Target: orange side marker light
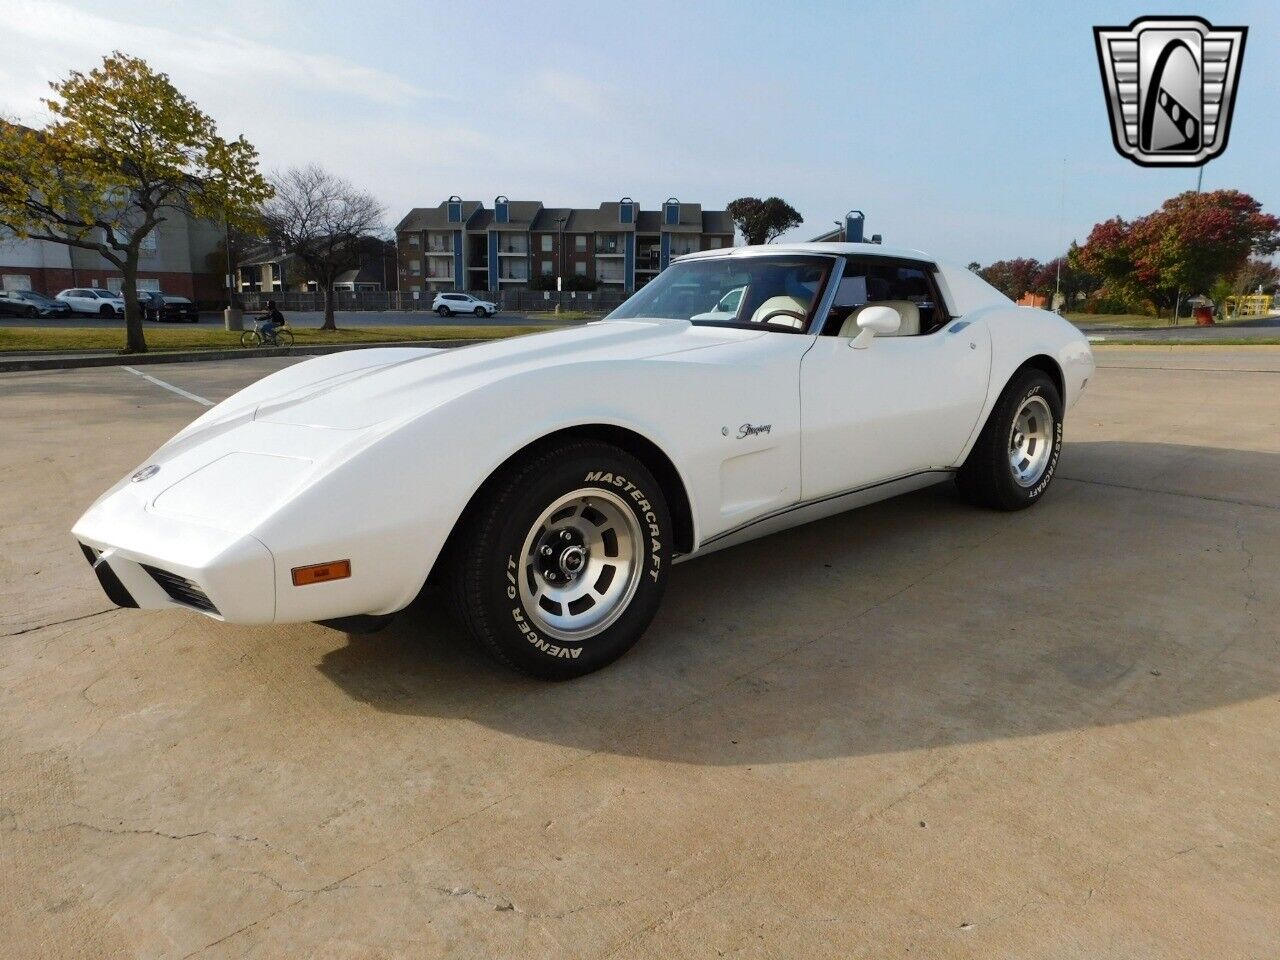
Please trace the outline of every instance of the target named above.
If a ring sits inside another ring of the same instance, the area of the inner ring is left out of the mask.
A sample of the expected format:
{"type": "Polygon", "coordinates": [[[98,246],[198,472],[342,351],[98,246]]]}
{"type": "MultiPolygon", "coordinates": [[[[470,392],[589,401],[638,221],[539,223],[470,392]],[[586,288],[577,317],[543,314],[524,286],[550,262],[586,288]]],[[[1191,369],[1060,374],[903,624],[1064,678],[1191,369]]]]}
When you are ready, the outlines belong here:
{"type": "Polygon", "coordinates": [[[341,560],[292,568],[292,581],[295,586],[302,586],[347,578],[351,576],[351,564],[348,559],[341,560]]]}

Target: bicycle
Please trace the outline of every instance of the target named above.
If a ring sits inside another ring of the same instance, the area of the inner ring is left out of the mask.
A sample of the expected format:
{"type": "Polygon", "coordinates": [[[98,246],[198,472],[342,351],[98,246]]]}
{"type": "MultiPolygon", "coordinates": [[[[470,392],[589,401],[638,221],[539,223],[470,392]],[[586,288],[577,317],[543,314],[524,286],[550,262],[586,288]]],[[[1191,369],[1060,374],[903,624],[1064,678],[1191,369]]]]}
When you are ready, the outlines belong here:
{"type": "Polygon", "coordinates": [[[287,323],[278,327],[271,333],[263,333],[264,323],[259,322],[253,330],[243,331],[241,338],[241,344],[246,347],[269,346],[284,348],[292,346],[294,342],[294,335],[287,323]]]}

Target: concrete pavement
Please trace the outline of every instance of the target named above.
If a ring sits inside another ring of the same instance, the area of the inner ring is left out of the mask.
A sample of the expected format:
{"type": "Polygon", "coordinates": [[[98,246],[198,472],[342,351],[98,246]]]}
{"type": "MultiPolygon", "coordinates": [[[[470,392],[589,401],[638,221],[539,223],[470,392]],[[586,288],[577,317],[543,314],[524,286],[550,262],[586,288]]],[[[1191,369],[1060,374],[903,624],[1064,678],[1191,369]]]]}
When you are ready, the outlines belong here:
{"type": "MultiPolygon", "coordinates": [[[[619,664],[581,681],[553,686],[511,676],[471,650],[430,599],[382,634],[352,637],[313,625],[234,629],[187,612],[145,614],[110,609],[66,531],[85,505],[204,407],[118,368],[0,376],[0,913],[0,955],[28,957],[690,957],[1169,958],[1269,956],[1280,936],[1280,578],[1280,349],[1100,349],[1101,370],[1069,422],[1059,479],[1036,509],[1008,516],[965,507],[946,485],[678,566],[650,634],[619,664]]],[[[187,393],[215,402],[290,358],[147,369],[187,393]]]]}

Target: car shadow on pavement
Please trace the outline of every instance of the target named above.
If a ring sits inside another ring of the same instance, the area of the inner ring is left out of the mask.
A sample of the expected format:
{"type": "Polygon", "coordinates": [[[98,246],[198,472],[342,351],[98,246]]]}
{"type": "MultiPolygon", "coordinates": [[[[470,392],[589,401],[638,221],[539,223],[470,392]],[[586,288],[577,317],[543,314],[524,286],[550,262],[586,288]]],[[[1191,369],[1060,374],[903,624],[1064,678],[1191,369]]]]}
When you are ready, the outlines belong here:
{"type": "Polygon", "coordinates": [[[512,675],[472,648],[430,592],[380,634],[356,636],[324,656],[319,669],[348,695],[382,710],[409,715],[461,718],[512,735],[583,749],[712,765],[774,763],[909,750],[1040,734],[1186,714],[1277,693],[1280,682],[1275,636],[1280,593],[1268,574],[1280,558],[1280,454],[1164,444],[1093,442],[1067,445],[1056,486],[1035,509],[1011,515],[973,509],[946,484],[676,566],[659,617],[635,649],[611,667],[576,681],[554,685],[512,675]]]}

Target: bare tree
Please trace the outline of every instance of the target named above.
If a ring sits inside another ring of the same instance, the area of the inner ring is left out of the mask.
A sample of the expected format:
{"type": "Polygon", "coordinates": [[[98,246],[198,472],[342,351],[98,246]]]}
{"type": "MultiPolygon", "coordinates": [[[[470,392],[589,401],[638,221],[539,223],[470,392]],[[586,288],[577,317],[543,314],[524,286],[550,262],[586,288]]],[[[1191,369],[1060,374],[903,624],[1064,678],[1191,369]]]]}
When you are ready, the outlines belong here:
{"type": "Polygon", "coordinates": [[[314,164],[275,173],[269,179],[276,195],[264,206],[263,215],[269,238],[286,253],[295,257],[307,279],[316,283],[323,296],[324,320],[321,329],[336,330],[332,288],[342,273],[359,267],[367,249],[367,239],[381,227],[383,211],[373,195],[314,164]]]}

